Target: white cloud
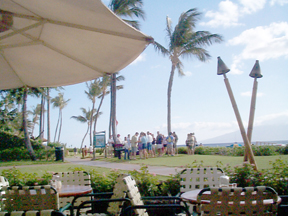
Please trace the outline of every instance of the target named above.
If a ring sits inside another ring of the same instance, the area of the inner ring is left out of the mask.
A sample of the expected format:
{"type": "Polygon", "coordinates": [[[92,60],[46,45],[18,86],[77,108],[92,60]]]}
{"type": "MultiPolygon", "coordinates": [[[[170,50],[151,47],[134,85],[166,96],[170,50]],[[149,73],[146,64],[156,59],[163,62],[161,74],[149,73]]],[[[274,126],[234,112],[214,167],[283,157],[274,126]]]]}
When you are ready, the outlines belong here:
{"type": "Polygon", "coordinates": [[[205,25],[213,27],[224,26],[224,27],[237,26],[241,24],[239,23],[238,22],[239,14],[239,10],[238,5],[228,0],[224,1],[221,1],[219,4],[219,10],[215,12],[213,11],[207,11],[205,15],[205,17],[211,18],[211,20],[209,22],[205,23],[203,22],[199,24],[204,25],[205,25]]]}
{"type": "Polygon", "coordinates": [[[264,8],[265,4],[266,4],[266,0],[240,0],[240,3],[244,6],[241,9],[241,14],[250,14],[258,11],[264,8]]]}
{"type": "Polygon", "coordinates": [[[228,45],[234,46],[239,45],[244,45],[243,51],[238,55],[233,57],[233,63],[231,68],[231,72],[235,74],[242,74],[241,68],[241,64],[242,60],[249,59],[259,60],[261,61],[278,58],[283,56],[288,58],[288,22],[280,22],[278,23],[273,23],[268,26],[259,26],[255,28],[249,29],[241,33],[239,36],[235,37],[228,41],[228,45]]]}
{"type": "Polygon", "coordinates": [[[152,69],[160,68],[162,66],[160,65],[154,65],[156,66],[151,66],[151,70],[152,69]]]}
{"type": "MultiPolygon", "coordinates": [[[[246,91],[248,92],[243,92],[242,91],[241,96],[247,97],[251,97],[252,96],[252,92],[250,91],[246,91]]],[[[257,92],[257,97],[261,97],[265,95],[261,92],[257,92]]]]}
{"type": "Polygon", "coordinates": [[[272,0],[270,1],[270,5],[272,5],[272,6],[276,4],[278,4],[282,6],[286,4],[288,4],[288,0],[272,0]]]}
{"type": "Polygon", "coordinates": [[[131,64],[132,65],[134,65],[140,62],[146,61],[146,54],[144,53],[140,54],[131,64]]]}
{"type": "Polygon", "coordinates": [[[207,11],[205,15],[205,17],[211,18],[211,20],[205,23],[205,22],[200,23],[201,25],[205,25],[216,28],[216,27],[220,26],[227,27],[243,25],[243,24],[239,22],[239,18],[240,18],[248,14],[251,14],[256,12],[260,10],[265,6],[266,0],[239,0],[240,4],[234,3],[233,2],[229,0],[224,0],[226,1],[221,1],[218,6],[219,7],[218,11],[207,11]]]}
{"type": "Polygon", "coordinates": [[[255,121],[255,125],[259,126],[260,125],[278,124],[285,123],[283,124],[288,124],[288,110],[285,111],[277,113],[273,113],[268,115],[258,117],[255,121]]]}
{"type": "Polygon", "coordinates": [[[188,77],[192,76],[193,73],[189,71],[187,71],[186,70],[185,75],[188,77]]]}

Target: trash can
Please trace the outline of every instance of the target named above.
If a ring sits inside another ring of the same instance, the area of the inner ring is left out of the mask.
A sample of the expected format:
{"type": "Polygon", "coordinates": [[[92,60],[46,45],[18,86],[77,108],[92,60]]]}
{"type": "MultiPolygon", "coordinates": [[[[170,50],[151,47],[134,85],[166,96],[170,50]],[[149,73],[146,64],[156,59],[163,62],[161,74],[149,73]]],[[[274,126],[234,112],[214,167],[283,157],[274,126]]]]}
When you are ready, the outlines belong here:
{"type": "Polygon", "coordinates": [[[55,147],[55,153],[56,161],[62,160],[63,162],[64,160],[64,148],[62,147],[55,147]]]}

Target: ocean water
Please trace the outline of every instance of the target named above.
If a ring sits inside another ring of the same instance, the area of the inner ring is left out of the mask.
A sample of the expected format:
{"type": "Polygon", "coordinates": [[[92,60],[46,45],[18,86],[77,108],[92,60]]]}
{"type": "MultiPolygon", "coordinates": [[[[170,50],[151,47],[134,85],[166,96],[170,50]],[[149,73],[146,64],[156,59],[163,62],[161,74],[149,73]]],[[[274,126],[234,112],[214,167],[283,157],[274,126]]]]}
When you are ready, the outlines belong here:
{"type": "MultiPolygon", "coordinates": [[[[252,142],[252,144],[257,145],[264,145],[281,144],[288,144],[288,140],[279,140],[277,141],[258,141],[252,142]]],[[[209,144],[204,143],[203,146],[206,147],[204,146],[215,147],[222,147],[229,146],[235,144],[235,142],[231,142],[229,143],[207,143],[209,144]]],[[[179,147],[186,147],[186,145],[176,145],[179,147]]],[[[244,145],[244,143],[242,142],[236,142],[238,144],[244,145]]]]}

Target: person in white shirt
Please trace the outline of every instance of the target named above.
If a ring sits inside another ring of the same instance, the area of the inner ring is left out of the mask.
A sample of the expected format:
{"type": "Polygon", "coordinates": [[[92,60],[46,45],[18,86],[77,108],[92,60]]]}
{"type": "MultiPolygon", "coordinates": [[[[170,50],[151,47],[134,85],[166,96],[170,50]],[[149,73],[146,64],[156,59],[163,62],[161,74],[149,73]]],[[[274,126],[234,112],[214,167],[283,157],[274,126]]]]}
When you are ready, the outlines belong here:
{"type": "Polygon", "coordinates": [[[114,142],[112,134],[108,140],[108,157],[113,157],[114,146],[114,142]]]}
{"type": "Polygon", "coordinates": [[[124,160],[126,160],[126,157],[129,161],[130,159],[131,143],[130,140],[130,135],[129,133],[127,137],[124,137],[124,160]]]}
{"type": "Polygon", "coordinates": [[[150,155],[150,157],[154,157],[153,151],[152,150],[152,146],[153,138],[150,132],[148,130],[147,134],[147,138],[146,136],[147,140],[147,145],[148,155],[150,155]]]}
{"type": "Polygon", "coordinates": [[[123,146],[124,146],[122,141],[120,137],[120,133],[119,135],[118,133],[115,146],[115,149],[117,153],[118,159],[121,159],[121,153],[123,150],[123,146]]]}
{"type": "Polygon", "coordinates": [[[133,137],[132,135],[131,144],[132,156],[135,161],[136,158],[137,149],[138,137],[139,133],[137,131],[133,137]]]}
{"type": "Polygon", "coordinates": [[[90,157],[93,153],[93,148],[91,144],[89,147],[89,151],[90,157]]]}

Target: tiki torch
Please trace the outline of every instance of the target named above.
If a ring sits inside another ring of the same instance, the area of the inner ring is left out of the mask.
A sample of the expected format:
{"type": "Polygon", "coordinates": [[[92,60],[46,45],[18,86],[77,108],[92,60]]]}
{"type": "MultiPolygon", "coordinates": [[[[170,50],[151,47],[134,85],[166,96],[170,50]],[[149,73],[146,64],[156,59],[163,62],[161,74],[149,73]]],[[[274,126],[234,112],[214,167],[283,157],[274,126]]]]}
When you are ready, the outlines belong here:
{"type": "MultiPolygon", "coordinates": [[[[253,126],[254,121],[254,117],[256,106],[256,98],[258,85],[257,78],[261,78],[263,77],[261,73],[259,62],[257,59],[249,75],[250,77],[254,78],[254,82],[253,86],[251,102],[250,108],[249,123],[248,122],[247,136],[250,143],[251,143],[253,126]]],[[[248,161],[247,153],[245,149],[244,161],[248,161]]]]}
{"type": "Polygon", "coordinates": [[[224,77],[224,82],[226,86],[234,111],[240,130],[242,138],[244,142],[245,148],[245,150],[249,159],[250,164],[254,164],[255,165],[255,169],[258,170],[257,166],[251,146],[244,128],[240,114],[234,97],[229,81],[226,76],[226,72],[227,74],[230,70],[225,64],[219,56],[218,58],[218,64],[217,71],[217,75],[223,75],[224,77]]]}

